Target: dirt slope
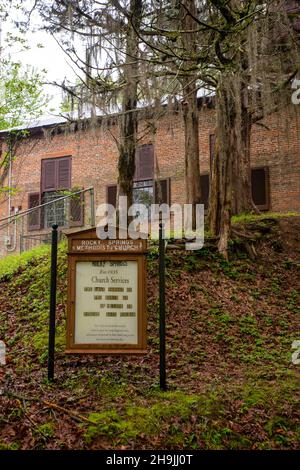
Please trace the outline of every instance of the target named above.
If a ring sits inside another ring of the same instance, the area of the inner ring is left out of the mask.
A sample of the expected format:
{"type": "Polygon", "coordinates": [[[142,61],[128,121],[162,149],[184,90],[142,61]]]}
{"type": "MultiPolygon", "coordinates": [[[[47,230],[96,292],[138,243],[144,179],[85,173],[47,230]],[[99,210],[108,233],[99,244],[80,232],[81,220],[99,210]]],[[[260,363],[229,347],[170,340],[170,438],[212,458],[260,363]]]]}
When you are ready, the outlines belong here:
{"type": "Polygon", "coordinates": [[[0,339],[6,340],[8,351],[8,364],[1,369],[0,424],[0,448],[45,449],[113,448],[124,449],[190,449],[194,448],[213,449],[300,449],[300,367],[291,362],[292,342],[300,339],[300,222],[297,217],[278,220],[268,219],[237,226],[237,231],[253,235],[256,260],[249,260],[240,240],[233,243],[230,263],[222,260],[210,246],[196,253],[174,250],[167,251],[167,346],[168,392],[164,394],[158,390],[158,306],[157,249],[152,249],[148,256],[148,355],[140,357],[65,356],[64,351],[66,286],[66,254],[62,246],[59,253],[59,279],[57,335],[56,380],[53,385],[46,382],[49,258],[46,254],[36,258],[14,275],[3,276],[0,282],[0,339]]]}

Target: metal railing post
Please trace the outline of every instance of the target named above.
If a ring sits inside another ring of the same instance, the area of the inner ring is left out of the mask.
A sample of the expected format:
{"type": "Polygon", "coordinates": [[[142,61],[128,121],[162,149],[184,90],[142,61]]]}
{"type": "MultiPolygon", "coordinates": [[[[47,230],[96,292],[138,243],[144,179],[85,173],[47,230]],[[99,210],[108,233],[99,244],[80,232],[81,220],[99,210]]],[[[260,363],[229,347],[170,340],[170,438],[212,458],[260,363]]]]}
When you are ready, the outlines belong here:
{"type": "Polygon", "coordinates": [[[90,211],[91,217],[90,215],[91,221],[91,226],[94,227],[95,225],[95,201],[94,192],[94,188],[92,188],[89,190],[90,194],[90,211]]]}
{"type": "Polygon", "coordinates": [[[21,222],[21,226],[20,243],[20,252],[21,254],[24,250],[23,244],[24,240],[23,235],[24,237],[24,222],[25,218],[23,216],[22,218],[21,222]]]}
{"type": "Polygon", "coordinates": [[[164,224],[160,216],[159,231],[159,334],[160,342],[159,340],[160,363],[160,389],[165,391],[167,389],[166,378],[166,318],[165,295],[165,249],[164,224]]]}

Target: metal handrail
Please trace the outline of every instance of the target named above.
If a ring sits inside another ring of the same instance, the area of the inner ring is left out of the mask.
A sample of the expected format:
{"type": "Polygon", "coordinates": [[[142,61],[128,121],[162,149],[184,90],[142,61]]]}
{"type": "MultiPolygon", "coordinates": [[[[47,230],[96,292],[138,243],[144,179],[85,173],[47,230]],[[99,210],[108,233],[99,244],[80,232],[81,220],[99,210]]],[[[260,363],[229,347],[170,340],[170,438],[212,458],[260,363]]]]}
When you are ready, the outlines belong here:
{"type": "Polygon", "coordinates": [[[85,189],[77,191],[71,194],[64,196],[58,198],[53,201],[50,201],[34,207],[18,213],[4,218],[0,219],[0,223],[1,222],[8,220],[10,221],[5,224],[1,225],[0,226],[0,231],[3,227],[4,228],[14,221],[14,219],[17,219],[32,212],[36,211],[36,210],[51,204],[57,203],[58,201],[66,199],[74,196],[75,195],[90,191],[90,192],[94,190],[94,187],[90,187],[85,189]]]}

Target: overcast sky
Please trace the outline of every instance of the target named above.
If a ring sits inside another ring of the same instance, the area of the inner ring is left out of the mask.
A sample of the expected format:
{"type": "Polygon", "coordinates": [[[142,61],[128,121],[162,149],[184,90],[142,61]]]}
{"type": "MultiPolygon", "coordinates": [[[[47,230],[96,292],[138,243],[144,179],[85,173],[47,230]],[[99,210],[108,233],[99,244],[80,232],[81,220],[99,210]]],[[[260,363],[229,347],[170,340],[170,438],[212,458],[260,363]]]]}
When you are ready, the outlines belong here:
{"type": "MultiPolygon", "coordinates": [[[[20,52],[18,55],[21,61],[25,64],[29,64],[39,70],[47,69],[46,80],[50,82],[54,81],[58,82],[62,82],[66,76],[70,81],[74,81],[74,73],[69,64],[71,63],[53,38],[48,34],[44,32],[40,32],[28,35],[28,39],[31,49],[28,51],[20,52]],[[37,38],[39,43],[43,44],[43,48],[37,47],[37,38]]],[[[52,95],[51,103],[49,104],[49,108],[53,107],[58,108],[62,98],[62,93],[59,88],[47,86],[47,94],[52,95]]]]}
{"type": "MultiPolygon", "coordinates": [[[[14,60],[20,60],[25,66],[29,65],[40,71],[44,69],[47,70],[46,80],[50,82],[62,82],[65,77],[70,81],[74,82],[76,78],[75,74],[72,69],[72,65],[70,59],[66,56],[53,37],[49,34],[43,31],[28,32],[25,36],[27,43],[30,48],[29,50],[22,50],[19,44],[7,49],[5,46],[5,38],[8,31],[13,34],[17,33],[13,26],[11,21],[2,22],[2,27],[1,42],[4,49],[4,55],[10,53],[14,60]],[[43,47],[41,48],[38,46],[40,43],[43,47]]],[[[62,94],[60,89],[56,87],[46,86],[45,89],[47,94],[52,97],[48,107],[58,110],[62,99],[62,94]]],[[[38,26],[39,19],[36,15],[33,22],[38,26]]]]}

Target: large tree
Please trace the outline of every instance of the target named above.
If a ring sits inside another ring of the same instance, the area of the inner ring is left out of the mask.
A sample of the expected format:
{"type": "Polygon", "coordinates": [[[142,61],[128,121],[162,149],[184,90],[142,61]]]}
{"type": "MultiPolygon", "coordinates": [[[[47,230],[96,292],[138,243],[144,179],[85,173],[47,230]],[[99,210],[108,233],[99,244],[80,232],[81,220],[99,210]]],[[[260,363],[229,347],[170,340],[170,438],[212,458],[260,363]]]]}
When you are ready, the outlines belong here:
{"type": "Polygon", "coordinates": [[[127,196],[128,205],[130,206],[133,201],[133,179],[135,171],[135,156],[137,144],[138,118],[137,110],[139,75],[139,39],[135,32],[139,30],[142,17],[142,0],[130,0],[129,10],[124,10],[117,1],[115,3],[119,13],[123,13],[127,21],[127,26],[125,34],[125,58],[123,68],[124,86],[122,94],[122,113],[120,131],[119,158],[118,165],[118,182],[119,196],[127,196]]]}
{"type": "MultiPolygon", "coordinates": [[[[250,207],[251,202],[250,181],[247,189],[245,184],[234,184],[233,172],[237,166],[238,158],[234,158],[231,165],[229,161],[233,158],[232,149],[236,150],[231,134],[238,135],[237,129],[240,113],[235,110],[232,119],[228,119],[237,95],[231,98],[231,85],[236,83],[231,78],[238,61],[236,56],[239,50],[236,46],[253,20],[255,11],[251,11],[252,1],[244,2],[242,6],[235,2],[235,10],[240,5],[240,10],[232,11],[230,3],[216,0],[193,1],[183,0],[168,3],[174,7],[164,14],[165,21],[161,19],[161,10],[164,2],[160,2],[160,8],[153,2],[153,15],[156,19],[142,28],[143,40],[155,52],[153,63],[159,64],[156,72],[160,73],[161,66],[165,68],[167,74],[174,75],[182,85],[182,105],[185,128],[186,186],[187,202],[199,203],[200,197],[200,187],[198,126],[197,91],[200,87],[215,91],[218,103],[219,98],[225,98],[221,106],[217,106],[217,124],[216,131],[217,137],[223,131],[220,127],[224,121],[233,129],[227,126],[221,137],[229,139],[226,143],[222,142],[222,150],[223,158],[229,158],[225,165],[215,158],[216,169],[212,171],[211,191],[210,226],[213,235],[220,237],[231,217],[234,195],[236,201],[240,200],[237,192],[249,193],[242,199],[248,201],[250,207]],[[228,175],[221,174],[227,168],[228,175]],[[223,195],[227,194],[226,203],[223,195]],[[230,184],[230,191],[226,187],[230,184]],[[229,91],[224,88],[228,85],[229,91]],[[168,20],[171,15],[172,21],[168,20]]],[[[219,248],[223,251],[220,243],[219,248]]]]}
{"type": "Polygon", "coordinates": [[[140,56],[139,39],[136,33],[139,29],[143,14],[143,0],[132,0],[124,1],[112,0],[104,2],[98,2],[86,0],[55,0],[51,1],[37,0],[35,5],[44,20],[44,27],[55,37],[64,51],[76,66],[76,71],[79,83],[75,86],[70,86],[66,83],[58,84],[78,102],[82,104],[82,108],[88,109],[97,122],[97,113],[113,113],[118,126],[118,135],[114,137],[118,150],[118,194],[128,198],[128,205],[132,204],[133,180],[135,169],[135,156],[137,144],[138,112],[138,101],[141,88],[141,75],[139,67],[140,56]]]}
{"type": "MultiPolygon", "coordinates": [[[[174,5],[173,14],[181,18],[183,9],[193,23],[193,27],[179,29],[163,27],[156,21],[142,30],[144,40],[156,53],[156,61],[166,69],[165,73],[174,74],[186,82],[196,82],[198,87],[208,88],[214,92],[216,105],[216,146],[211,178],[209,224],[212,235],[219,238],[219,250],[226,256],[231,227],[231,217],[233,213],[256,211],[251,194],[250,147],[251,130],[254,123],[258,123],[263,117],[286,104],[283,91],[297,70],[297,44],[288,20],[282,9],[282,2],[251,0],[198,0],[193,8],[193,2],[181,1],[169,2],[174,5]]],[[[153,2],[153,11],[158,11],[157,2],[153,2]]]]}
{"type": "Polygon", "coordinates": [[[215,35],[215,53],[216,65],[220,71],[218,80],[216,109],[217,115],[216,132],[217,136],[215,158],[212,174],[209,218],[211,234],[219,237],[219,249],[226,257],[231,228],[230,220],[233,213],[257,211],[252,201],[250,156],[251,132],[253,125],[260,123],[263,118],[287,105],[290,100],[290,92],[288,86],[299,68],[298,52],[299,48],[298,37],[287,15],[282,2],[240,1],[229,2],[225,5],[218,0],[211,0],[221,16],[220,30],[215,35]]]}
{"type": "MultiPolygon", "coordinates": [[[[191,71],[182,76],[180,80],[182,87],[183,112],[185,143],[185,183],[186,203],[190,204],[194,207],[201,202],[200,168],[199,159],[199,124],[197,98],[198,84],[197,71],[192,72],[194,62],[193,57],[197,52],[197,35],[188,33],[197,29],[197,24],[194,19],[197,14],[197,9],[195,0],[183,0],[179,10],[180,25],[182,30],[181,39],[183,49],[192,60],[186,62],[184,69],[191,67],[191,71]]],[[[194,211],[192,224],[195,229],[195,213],[194,211]]]]}

